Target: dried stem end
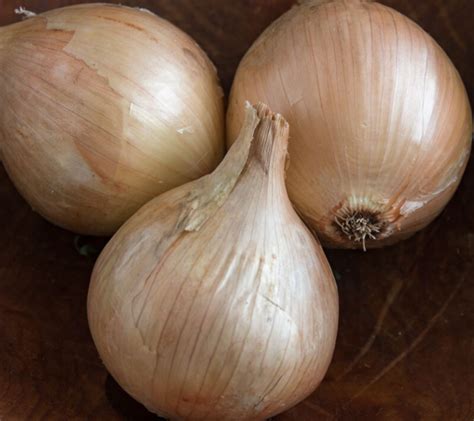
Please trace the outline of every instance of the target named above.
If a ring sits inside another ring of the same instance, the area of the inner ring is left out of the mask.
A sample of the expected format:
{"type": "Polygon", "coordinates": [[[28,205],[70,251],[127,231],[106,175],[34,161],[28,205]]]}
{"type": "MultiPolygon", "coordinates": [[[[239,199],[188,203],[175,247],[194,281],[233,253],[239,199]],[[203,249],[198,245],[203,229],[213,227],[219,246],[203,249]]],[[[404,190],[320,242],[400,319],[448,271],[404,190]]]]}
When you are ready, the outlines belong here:
{"type": "Polygon", "coordinates": [[[252,137],[254,137],[250,154],[256,157],[261,164],[265,172],[268,173],[272,165],[276,167],[276,172],[282,172],[284,175],[284,166],[287,156],[289,129],[289,125],[283,116],[274,112],[266,105],[262,103],[258,103],[255,107],[257,115],[260,121],[252,137]]]}
{"type": "Polygon", "coordinates": [[[15,8],[14,11],[15,14],[22,16],[23,19],[27,19],[36,16],[36,13],[33,12],[28,10],[21,6],[19,8],[15,8]]]}
{"type": "Polygon", "coordinates": [[[238,137],[219,166],[209,175],[195,181],[193,190],[189,196],[187,205],[184,209],[178,225],[180,229],[187,231],[197,231],[220,206],[225,202],[237,183],[246,166],[256,158],[267,174],[272,170],[277,173],[281,170],[283,174],[288,142],[289,125],[281,115],[273,113],[265,104],[260,103],[254,106],[246,102],[246,117],[242,128],[238,137]]]}
{"type": "Polygon", "coordinates": [[[341,235],[356,243],[362,243],[363,250],[366,251],[366,240],[377,240],[383,232],[386,224],[380,218],[379,213],[369,210],[359,209],[355,210],[350,208],[344,208],[339,210],[334,219],[334,225],[341,235]]]}

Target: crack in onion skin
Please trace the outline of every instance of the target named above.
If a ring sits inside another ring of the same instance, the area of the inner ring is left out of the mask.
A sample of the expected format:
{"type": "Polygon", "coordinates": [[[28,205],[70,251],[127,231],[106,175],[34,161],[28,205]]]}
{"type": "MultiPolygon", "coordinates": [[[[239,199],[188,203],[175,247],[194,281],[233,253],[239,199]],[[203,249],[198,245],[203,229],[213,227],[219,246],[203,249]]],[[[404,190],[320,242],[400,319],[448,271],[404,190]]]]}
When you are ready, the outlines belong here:
{"type": "Polygon", "coordinates": [[[148,12],[117,5],[93,4],[56,9],[0,29],[0,100],[2,111],[0,118],[0,155],[10,177],[21,194],[36,211],[55,224],[82,234],[110,235],[142,205],[159,194],[209,173],[218,165],[224,153],[224,118],[223,97],[215,69],[205,54],[190,37],[170,23],[148,12]]]}
{"type": "Polygon", "coordinates": [[[119,230],[104,250],[94,269],[88,299],[88,319],[94,342],[108,370],[125,390],[155,413],[177,420],[263,420],[292,406],[303,399],[315,389],[325,374],[333,354],[337,331],[338,309],[337,289],[330,267],[320,246],[296,214],[286,193],[284,174],[288,128],[286,121],[261,104],[256,108],[247,108],[247,119],[240,136],[219,167],[210,175],[161,195],[146,205],[119,230]]]}
{"type": "Polygon", "coordinates": [[[432,38],[411,20],[390,8],[374,2],[354,0],[320,2],[309,0],[289,11],[267,29],[252,46],[240,64],[232,87],[227,118],[228,142],[232,142],[243,119],[241,108],[244,101],[262,101],[287,117],[292,129],[289,150],[291,158],[287,180],[289,194],[299,213],[326,246],[340,248],[371,248],[392,244],[408,237],[428,224],[440,213],[456,190],[466,166],[471,148],[472,116],[466,92],[458,73],[447,56],[432,38]],[[340,230],[341,209],[348,215],[361,213],[374,215],[384,229],[364,237],[340,230]]]}

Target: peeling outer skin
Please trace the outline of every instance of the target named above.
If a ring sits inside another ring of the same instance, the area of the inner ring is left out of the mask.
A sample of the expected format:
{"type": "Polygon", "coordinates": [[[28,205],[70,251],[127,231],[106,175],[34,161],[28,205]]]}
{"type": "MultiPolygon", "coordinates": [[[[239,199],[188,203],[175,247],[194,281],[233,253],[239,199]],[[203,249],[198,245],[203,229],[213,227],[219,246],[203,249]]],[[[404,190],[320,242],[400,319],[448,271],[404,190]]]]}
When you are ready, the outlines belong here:
{"type": "Polygon", "coordinates": [[[469,159],[471,147],[469,147],[460,158],[458,163],[452,167],[452,176],[446,180],[444,184],[440,186],[434,191],[427,195],[420,195],[420,198],[405,201],[400,209],[400,215],[407,216],[416,210],[424,206],[441,194],[446,192],[450,189],[456,188],[460,181],[460,174],[462,174],[466,166],[469,159]]]}
{"type": "MultiPolygon", "coordinates": [[[[141,12],[147,13],[153,15],[153,16],[157,16],[157,15],[148,9],[139,7],[137,7],[135,8],[141,12]]],[[[125,7],[127,6],[122,6],[125,7]]]]}
{"type": "Polygon", "coordinates": [[[5,105],[0,116],[1,157],[7,171],[19,192],[38,213],[55,224],[78,233],[93,235],[110,235],[142,205],[152,198],[172,188],[210,173],[222,158],[224,150],[223,102],[215,69],[205,54],[190,37],[168,22],[154,15],[123,6],[94,4],[74,6],[53,10],[0,29],[0,61],[2,68],[0,79],[0,99],[5,105]],[[9,47],[16,52],[8,57],[9,47]],[[24,172],[25,161],[29,170],[24,172]]]}
{"type": "MultiPolygon", "coordinates": [[[[431,202],[445,200],[446,204],[454,193],[461,179],[459,175],[463,173],[469,159],[472,140],[457,162],[447,170],[453,174],[446,178],[444,183],[429,194],[420,194],[415,200],[401,199],[390,205],[389,200],[375,199],[366,199],[359,201],[352,197],[346,202],[342,202],[334,208],[331,215],[324,221],[311,220],[308,226],[317,226],[317,229],[312,229],[313,234],[322,239],[328,247],[341,247],[341,243],[334,241],[335,232],[332,230],[333,222],[343,206],[355,208],[361,207],[378,214],[384,225],[384,232],[375,240],[368,239],[366,243],[368,247],[373,248],[388,246],[409,238],[429,223],[431,219],[425,222],[419,216],[424,214],[422,208],[431,202]],[[412,227],[401,237],[400,232],[407,227],[412,227]],[[323,234],[328,230],[328,226],[332,228],[329,235],[323,234]],[[416,223],[411,222],[412,216],[416,216],[416,223]],[[391,238],[394,234],[398,234],[395,239],[391,238]]],[[[362,249],[362,243],[355,242],[345,248],[362,249]]],[[[304,212],[299,213],[303,220],[306,218],[304,212]]],[[[345,237],[341,237],[341,241],[347,241],[345,237]]],[[[433,214],[429,213],[428,218],[432,218],[433,214]]],[[[442,212],[443,206],[438,213],[442,212]]]]}
{"type": "Polygon", "coordinates": [[[264,420],[295,404],[312,392],[320,382],[329,364],[336,339],[338,306],[336,284],[322,249],[296,215],[287,194],[283,176],[289,127],[281,117],[265,113],[266,107],[259,108],[261,121],[247,108],[247,127],[216,170],[210,175],[167,192],[142,207],[117,233],[103,251],[94,268],[88,298],[88,319],[94,341],[106,367],[123,388],[152,411],[176,420],[264,420]]]}

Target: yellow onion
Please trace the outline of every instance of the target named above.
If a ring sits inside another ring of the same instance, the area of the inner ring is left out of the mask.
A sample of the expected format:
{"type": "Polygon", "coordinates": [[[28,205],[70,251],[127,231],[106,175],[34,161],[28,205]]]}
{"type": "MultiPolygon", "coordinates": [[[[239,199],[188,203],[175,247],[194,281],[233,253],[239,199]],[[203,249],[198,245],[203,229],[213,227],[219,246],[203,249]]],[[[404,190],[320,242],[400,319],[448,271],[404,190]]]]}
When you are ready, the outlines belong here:
{"type": "Polygon", "coordinates": [[[245,100],[266,102],[276,111],[286,116],[291,126],[290,161],[287,184],[290,197],[305,221],[318,235],[324,245],[345,248],[378,247],[406,238],[432,221],[449,201],[460,181],[470,153],[472,124],[471,112],[465,89],[458,73],[449,59],[436,42],[416,24],[401,14],[380,4],[360,0],[308,1],[292,9],[270,26],[253,45],[240,64],[232,89],[228,114],[228,140],[233,139],[243,121],[242,106],[245,100]]]}
{"type": "Polygon", "coordinates": [[[103,251],[94,269],[88,297],[88,315],[91,332],[100,355],[108,370],[123,388],[153,412],[174,420],[262,420],[295,404],[314,390],[324,375],[331,359],[336,337],[338,314],[337,290],[329,265],[320,246],[296,214],[287,195],[284,180],[284,169],[289,124],[261,103],[256,109],[248,106],[246,122],[238,139],[221,164],[212,174],[163,194],[140,209],[116,234],[103,251]]]}
{"type": "Polygon", "coordinates": [[[35,210],[55,224],[83,234],[111,234],[142,205],[158,194],[211,172],[221,160],[224,147],[223,109],[222,92],[213,66],[205,54],[191,38],[168,22],[147,11],[105,4],[92,4],[57,9],[0,29],[0,151],[5,168],[19,191],[35,210]]]}

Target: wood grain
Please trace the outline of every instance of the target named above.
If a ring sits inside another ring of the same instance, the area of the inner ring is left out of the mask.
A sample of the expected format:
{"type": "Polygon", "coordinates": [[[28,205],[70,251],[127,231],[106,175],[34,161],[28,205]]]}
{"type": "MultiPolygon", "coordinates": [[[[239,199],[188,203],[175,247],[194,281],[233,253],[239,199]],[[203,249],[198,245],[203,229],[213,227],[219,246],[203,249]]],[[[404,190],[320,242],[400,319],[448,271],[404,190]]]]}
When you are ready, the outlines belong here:
{"type": "MultiPolygon", "coordinates": [[[[474,317],[472,310],[474,288],[471,278],[474,267],[474,165],[470,164],[459,190],[443,214],[429,227],[408,241],[387,249],[368,252],[333,252],[327,253],[338,281],[341,304],[340,329],[334,359],[327,377],[317,392],[300,405],[277,418],[281,420],[469,420],[474,418],[474,371],[472,366],[474,317]]],[[[155,418],[123,392],[107,374],[98,357],[89,334],[86,318],[86,296],[93,259],[81,256],[75,249],[73,234],[51,226],[28,208],[1,170],[0,175],[0,217],[5,221],[0,239],[0,420],[151,420],[155,418]]],[[[210,55],[218,67],[225,86],[229,87],[237,63],[249,44],[269,22],[291,5],[291,0],[251,0],[219,1],[152,0],[134,3],[155,10],[192,34],[210,55]]],[[[472,0],[434,0],[419,2],[408,0],[387,0],[386,3],[413,17],[440,42],[459,68],[472,97],[474,74],[470,67],[468,47],[474,44],[471,26],[472,0]]],[[[23,1],[1,0],[0,13],[2,24],[16,20],[11,10],[20,4],[37,11],[74,2],[70,1],[23,1]]],[[[104,240],[94,240],[97,246],[103,246],[104,240]]],[[[90,239],[81,239],[81,244],[87,244],[90,239]]]]}

